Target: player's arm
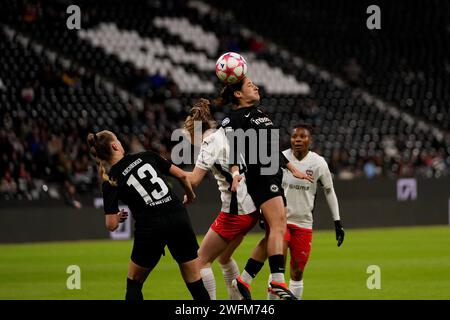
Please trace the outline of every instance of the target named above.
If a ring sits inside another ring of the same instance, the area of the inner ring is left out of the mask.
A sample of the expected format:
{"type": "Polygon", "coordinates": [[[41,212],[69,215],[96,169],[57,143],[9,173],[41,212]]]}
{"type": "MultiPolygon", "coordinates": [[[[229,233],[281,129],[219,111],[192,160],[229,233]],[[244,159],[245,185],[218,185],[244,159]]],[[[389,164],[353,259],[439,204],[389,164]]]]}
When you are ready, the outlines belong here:
{"type": "Polygon", "coordinates": [[[199,166],[195,166],[193,171],[191,172],[187,172],[189,180],[193,188],[197,187],[201,182],[206,175],[208,171],[208,170],[203,169],[198,167],[199,166]]]}
{"type": "Polygon", "coordinates": [[[319,180],[323,186],[323,188],[326,200],[331,212],[334,221],[337,244],[339,247],[343,243],[345,234],[341,221],[340,217],[338,200],[334,188],[331,173],[329,170],[328,166],[325,162],[322,169],[322,174],[319,179],[319,180]]]}
{"type": "Polygon", "coordinates": [[[243,179],[242,175],[240,175],[239,170],[239,166],[237,165],[232,165],[230,169],[233,179],[231,189],[232,192],[236,192],[240,181],[243,179]]]}
{"type": "Polygon", "coordinates": [[[192,186],[190,180],[188,176],[188,173],[174,165],[171,165],[169,170],[169,174],[178,179],[178,180],[183,187],[186,193],[186,199],[185,203],[187,204],[191,203],[195,200],[196,196],[192,188],[192,186]]]}
{"type": "Polygon", "coordinates": [[[191,183],[193,187],[197,187],[201,182],[206,175],[209,170],[216,164],[221,152],[223,152],[223,143],[216,137],[213,135],[208,137],[202,142],[198,157],[196,161],[195,166],[193,171],[189,173],[189,178],[191,183]]]}
{"type": "Polygon", "coordinates": [[[151,151],[147,151],[146,153],[149,158],[149,160],[153,160],[162,173],[166,175],[170,175],[176,178],[180,183],[183,187],[186,193],[186,201],[183,203],[191,203],[196,197],[188,177],[188,173],[178,167],[174,165],[170,162],[156,153],[151,151]]]}
{"type": "MultiPolygon", "coordinates": [[[[297,169],[292,163],[288,161],[286,164],[286,168],[293,174],[293,176],[299,179],[303,179],[308,181],[312,183],[314,182],[314,178],[313,177],[306,174],[297,169]]],[[[284,154],[283,157],[285,158],[284,154]]],[[[287,159],[286,160],[287,162],[287,159]]]]}
{"type": "Polygon", "coordinates": [[[106,228],[110,231],[115,231],[118,227],[120,223],[125,221],[128,217],[128,213],[123,210],[119,210],[118,205],[118,187],[111,186],[108,182],[104,182],[102,186],[103,201],[104,205],[105,221],[106,228]]]}

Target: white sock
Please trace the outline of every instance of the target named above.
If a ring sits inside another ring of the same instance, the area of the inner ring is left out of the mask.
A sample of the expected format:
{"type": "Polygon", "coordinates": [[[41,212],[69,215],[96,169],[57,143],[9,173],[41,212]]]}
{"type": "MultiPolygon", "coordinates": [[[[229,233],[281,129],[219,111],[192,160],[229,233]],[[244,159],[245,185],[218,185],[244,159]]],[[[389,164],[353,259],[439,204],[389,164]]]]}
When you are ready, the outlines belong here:
{"type": "MultiPolygon", "coordinates": [[[[279,300],[279,297],[278,296],[273,294],[269,291],[268,290],[267,296],[267,300],[279,300]]],[[[272,275],[270,274],[268,279],[268,283],[267,287],[270,288],[270,283],[272,280],[272,275]]]]}
{"type": "Polygon", "coordinates": [[[290,290],[298,300],[301,300],[303,292],[303,279],[299,281],[295,281],[291,279],[290,278],[289,287],[290,290]]]}
{"type": "Polygon", "coordinates": [[[272,281],[273,281],[281,283],[285,283],[285,281],[284,274],[282,273],[271,273],[272,281]]]}
{"type": "Polygon", "coordinates": [[[241,275],[242,280],[248,284],[250,285],[253,279],[251,275],[244,269],[241,275]]]}
{"type": "Polygon", "coordinates": [[[230,261],[226,264],[219,264],[222,270],[223,275],[228,293],[230,300],[238,300],[241,298],[236,296],[236,292],[232,289],[231,284],[234,279],[238,276],[239,276],[239,268],[237,264],[234,259],[230,259],[230,261]]]}
{"type": "Polygon", "coordinates": [[[216,284],[214,274],[211,268],[204,268],[199,270],[205,287],[208,292],[211,299],[212,300],[216,300],[216,284]]]}

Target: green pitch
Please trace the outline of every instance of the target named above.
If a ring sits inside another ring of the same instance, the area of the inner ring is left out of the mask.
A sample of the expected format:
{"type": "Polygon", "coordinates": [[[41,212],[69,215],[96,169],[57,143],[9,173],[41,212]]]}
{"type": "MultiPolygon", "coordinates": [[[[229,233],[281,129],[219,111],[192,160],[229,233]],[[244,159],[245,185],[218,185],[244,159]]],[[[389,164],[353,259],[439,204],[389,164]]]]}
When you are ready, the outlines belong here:
{"type": "MultiPolygon", "coordinates": [[[[346,238],[342,247],[336,248],[333,232],[314,232],[312,255],[304,273],[304,299],[450,299],[450,226],[434,227],[396,228],[364,230],[347,230],[346,238]],[[381,289],[368,289],[366,284],[369,276],[366,269],[370,265],[378,265],[381,270],[381,289]]],[[[127,268],[132,241],[108,241],[92,241],[11,245],[0,245],[0,299],[124,299],[127,268]],[[69,276],[66,272],[68,265],[78,265],[81,269],[81,290],[67,290],[66,281],[69,276]]],[[[148,279],[144,287],[144,298],[149,299],[190,299],[190,295],[185,287],[176,265],[168,253],[160,262],[148,279]]],[[[252,234],[247,237],[235,254],[235,258],[242,270],[253,247],[263,234],[252,234]]],[[[267,263],[253,283],[253,298],[258,299],[265,299],[268,268],[267,263]]],[[[220,269],[216,263],[214,267],[217,284],[217,295],[219,299],[228,299],[220,269]]]]}

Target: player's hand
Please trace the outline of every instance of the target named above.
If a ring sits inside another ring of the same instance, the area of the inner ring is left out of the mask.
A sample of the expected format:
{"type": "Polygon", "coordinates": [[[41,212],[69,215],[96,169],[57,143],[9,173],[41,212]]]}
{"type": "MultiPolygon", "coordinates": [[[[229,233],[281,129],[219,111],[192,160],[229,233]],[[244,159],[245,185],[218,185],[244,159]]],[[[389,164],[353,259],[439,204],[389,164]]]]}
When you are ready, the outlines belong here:
{"type": "Polygon", "coordinates": [[[233,179],[231,188],[231,192],[236,192],[239,184],[243,177],[241,176],[243,175],[236,175],[233,179]]]}
{"type": "Polygon", "coordinates": [[[118,219],[119,219],[119,223],[122,223],[127,220],[128,216],[128,212],[127,212],[122,209],[122,210],[117,213],[118,219]]]}
{"type": "Polygon", "coordinates": [[[344,230],[340,221],[341,220],[336,220],[335,222],[334,220],[335,226],[336,237],[337,243],[338,248],[343,243],[345,234],[344,230]]]}
{"type": "Polygon", "coordinates": [[[194,192],[192,195],[188,195],[186,194],[184,195],[183,204],[186,205],[191,204],[196,198],[196,196],[194,192]]]}
{"type": "Polygon", "coordinates": [[[292,172],[293,176],[299,179],[303,179],[308,181],[312,183],[314,182],[314,178],[310,175],[308,175],[295,168],[292,172]]]}
{"type": "Polygon", "coordinates": [[[74,208],[79,209],[83,208],[82,207],[82,205],[79,201],[75,200],[74,199],[73,204],[74,208]]]}

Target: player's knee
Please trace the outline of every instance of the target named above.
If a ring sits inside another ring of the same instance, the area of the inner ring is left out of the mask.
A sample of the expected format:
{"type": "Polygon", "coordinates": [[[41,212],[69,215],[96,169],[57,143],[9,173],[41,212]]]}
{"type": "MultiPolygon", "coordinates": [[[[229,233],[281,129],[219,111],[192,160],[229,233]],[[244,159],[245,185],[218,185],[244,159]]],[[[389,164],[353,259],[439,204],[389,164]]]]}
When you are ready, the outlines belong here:
{"type": "Polygon", "coordinates": [[[279,223],[273,226],[272,226],[269,232],[269,236],[274,236],[278,238],[283,238],[286,231],[286,224],[279,223]]]}

